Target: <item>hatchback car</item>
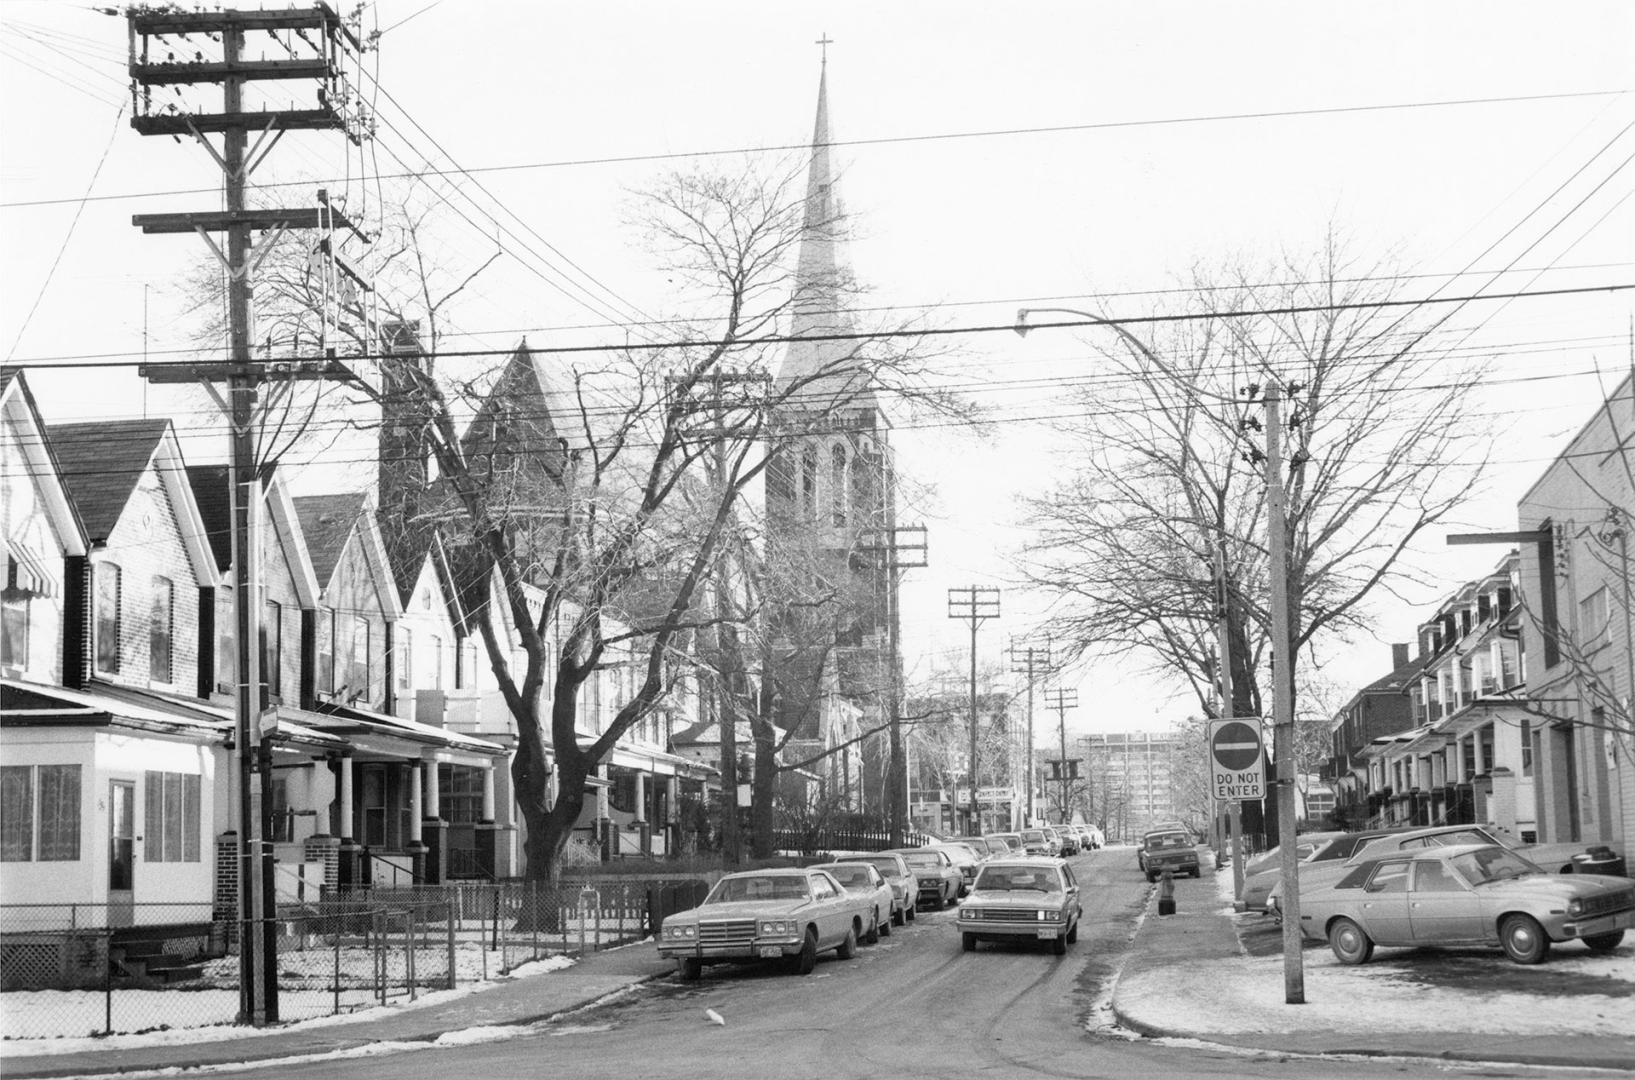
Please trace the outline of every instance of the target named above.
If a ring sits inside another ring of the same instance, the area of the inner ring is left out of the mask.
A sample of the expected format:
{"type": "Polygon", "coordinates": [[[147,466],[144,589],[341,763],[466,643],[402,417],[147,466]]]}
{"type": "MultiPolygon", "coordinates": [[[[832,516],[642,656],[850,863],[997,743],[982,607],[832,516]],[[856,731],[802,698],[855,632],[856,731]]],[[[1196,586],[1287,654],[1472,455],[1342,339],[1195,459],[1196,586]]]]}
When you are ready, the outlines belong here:
{"type": "Polygon", "coordinates": [[[1536,964],[1546,959],[1553,943],[1581,939],[1592,952],[1607,952],[1621,944],[1625,930],[1635,926],[1635,884],[1624,878],[1551,874],[1510,850],[1495,845],[1459,845],[1396,853],[1363,861],[1330,886],[1302,897],[1300,919],[1302,936],[1327,941],[1342,964],[1362,964],[1371,958],[1375,946],[1499,945],[1517,964],[1536,964]]]}
{"type": "Polygon", "coordinates": [[[1030,828],[1021,830],[1020,834],[1024,852],[1029,855],[1048,856],[1060,856],[1059,844],[1051,833],[1046,832],[1043,828],[1030,828]]]}
{"type": "Polygon", "coordinates": [[[1047,830],[1056,837],[1058,844],[1058,853],[1064,857],[1078,854],[1079,840],[1077,834],[1068,826],[1064,825],[1048,826],[1047,830]]]}
{"type": "Polygon", "coordinates": [[[661,956],[676,959],[682,980],[697,980],[707,964],[783,959],[795,973],[810,974],[820,952],[833,950],[840,959],[851,959],[870,916],[867,900],[847,891],[826,871],[808,868],[759,870],[729,874],[718,880],[701,905],[665,918],[657,950],[661,956]]]}
{"type": "Polygon", "coordinates": [[[1052,857],[1013,858],[997,858],[984,865],[958,918],[963,951],[975,951],[978,942],[1002,940],[1047,942],[1057,955],[1065,954],[1067,946],[1076,942],[1082,910],[1077,882],[1068,863],[1052,857]]]}

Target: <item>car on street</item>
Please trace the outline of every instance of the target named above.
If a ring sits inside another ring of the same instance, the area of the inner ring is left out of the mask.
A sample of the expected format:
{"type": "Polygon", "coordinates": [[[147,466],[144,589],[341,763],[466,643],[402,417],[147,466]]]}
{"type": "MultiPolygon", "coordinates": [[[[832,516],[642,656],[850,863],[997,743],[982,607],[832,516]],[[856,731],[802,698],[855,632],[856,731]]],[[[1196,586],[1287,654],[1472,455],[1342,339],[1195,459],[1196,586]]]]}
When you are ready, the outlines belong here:
{"type": "Polygon", "coordinates": [[[698,907],[673,914],[664,920],[658,947],[660,956],[676,959],[681,979],[697,980],[707,964],[782,959],[796,974],[810,974],[820,953],[831,950],[842,960],[852,959],[870,916],[869,901],[848,891],[826,871],[804,868],[745,871],[722,876],[698,907]]]}
{"type": "Polygon", "coordinates": [[[1057,838],[1059,854],[1063,857],[1077,855],[1079,848],[1079,842],[1077,834],[1068,826],[1064,825],[1047,826],[1047,830],[1057,838]]]}
{"type": "MultiPolygon", "coordinates": [[[[1571,874],[1574,866],[1570,855],[1587,851],[1583,844],[1520,845],[1485,825],[1464,824],[1387,829],[1361,834],[1347,834],[1347,838],[1360,835],[1362,840],[1351,845],[1350,853],[1341,861],[1334,861],[1331,851],[1325,851],[1321,865],[1316,857],[1298,867],[1301,892],[1326,886],[1347,872],[1345,868],[1369,859],[1395,852],[1472,843],[1503,847],[1548,870],[1571,874]]],[[[1266,909],[1275,914],[1281,905],[1282,883],[1280,879],[1274,882],[1266,898],[1266,909]]]]}
{"type": "Polygon", "coordinates": [[[1018,854],[1023,851],[1023,847],[1020,833],[1010,832],[984,834],[983,839],[988,846],[991,856],[997,855],[1018,854]]]}
{"type": "Polygon", "coordinates": [[[881,936],[890,936],[897,901],[892,887],[872,864],[858,862],[835,862],[812,867],[827,872],[849,892],[866,898],[871,906],[871,916],[859,941],[865,945],[877,944],[881,936]]]}
{"type": "Polygon", "coordinates": [[[1029,855],[1048,856],[1060,856],[1059,843],[1052,834],[1039,827],[1022,829],[1020,833],[1024,852],[1029,855]]]}
{"type": "Polygon", "coordinates": [[[991,860],[982,867],[969,898],[960,910],[957,922],[964,952],[975,951],[979,942],[997,940],[1048,942],[1056,955],[1065,954],[1067,946],[1076,942],[1082,910],[1078,886],[1069,864],[1055,857],[1004,857],[991,860]]]}
{"type": "MultiPolygon", "coordinates": [[[[1265,913],[1268,909],[1268,898],[1281,879],[1281,844],[1246,861],[1242,895],[1235,904],[1236,910],[1265,913]]],[[[1369,838],[1384,834],[1378,831],[1364,833],[1325,832],[1306,834],[1298,838],[1296,849],[1299,863],[1304,864],[1315,859],[1334,862],[1337,866],[1346,860],[1369,838]]]]}
{"type": "Polygon", "coordinates": [[[930,846],[947,852],[962,876],[960,896],[967,894],[981,864],[987,857],[985,845],[980,855],[971,843],[981,844],[980,838],[972,842],[956,841],[944,841],[930,846]]]}
{"type": "Polygon", "coordinates": [[[1168,831],[1164,832],[1149,832],[1143,838],[1139,860],[1143,873],[1149,882],[1157,881],[1167,870],[1174,877],[1186,874],[1196,878],[1201,876],[1201,865],[1193,835],[1189,832],[1168,831]]]}
{"type": "Polygon", "coordinates": [[[863,863],[873,866],[881,875],[893,891],[893,908],[890,921],[894,925],[901,926],[914,920],[918,897],[918,884],[915,875],[901,855],[894,852],[854,852],[833,854],[834,861],[842,863],[863,863]]]}
{"type": "Polygon", "coordinates": [[[900,849],[895,852],[902,856],[917,879],[919,901],[922,906],[928,904],[935,909],[940,910],[957,902],[963,885],[963,876],[946,851],[933,847],[900,849]]]}
{"type": "Polygon", "coordinates": [[[1497,845],[1462,845],[1422,848],[1370,857],[1352,866],[1340,879],[1301,898],[1300,924],[1303,937],[1326,941],[1342,964],[1360,964],[1369,961],[1376,946],[1497,945],[1518,964],[1536,964],[1548,957],[1552,944],[1579,939],[1593,952],[1609,952],[1621,943],[1625,930],[1635,926],[1635,881],[1608,876],[1552,874],[1513,851],[1497,845]]]}

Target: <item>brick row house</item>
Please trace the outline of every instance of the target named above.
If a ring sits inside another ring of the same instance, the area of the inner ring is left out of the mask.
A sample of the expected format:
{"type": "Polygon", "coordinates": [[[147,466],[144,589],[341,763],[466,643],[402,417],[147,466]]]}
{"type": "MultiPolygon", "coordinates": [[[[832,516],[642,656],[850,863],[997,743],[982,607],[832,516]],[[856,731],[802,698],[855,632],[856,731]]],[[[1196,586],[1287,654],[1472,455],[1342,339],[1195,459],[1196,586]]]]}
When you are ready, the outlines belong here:
{"type": "MultiPolygon", "coordinates": [[[[185,464],[175,429],[167,419],[46,425],[21,371],[6,370],[0,383],[0,472],[5,548],[0,665],[0,933],[7,937],[7,986],[20,975],[12,959],[29,954],[28,978],[64,979],[74,951],[49,935],[60,928],[166,928],[179,954],[215,948],[236,904],[237,792],[231,495],[226,467],[185,464]]],[[[508,765],[515,734],[439,540],[398,565],[382,529],[376,491],[292,496],[285,475],[270,469],[258,484],[253,546],[260,577],[262,735],[272,754],[270,829],[280,901],[315,899],[327,891],[521,875],[521,823],[511,795],[508,765]]],[[[682,779],[698,790],[714,770],[669,753],[667,722],[656,716],[605,764],[582,828],[586,842],[610,853],[662,853],[678,849],[682,779]]],[[[635,676],[631,665],[612,665],[586,688],[586,735],[600,731],[635,676]]]]}
{"type": "Polygon", "coordinates": [[[1416,654],[1396,646],[1392,673],[1357,694],[1332,720],[1332,754],[1325,771],[1337,785],[1336,820],[1347,828],[1479,823],[1518,842],[1563,850],[1605,846],[1625,855],[1635,822],[1635,729],[1631,709],[1632,672],[1630,527],[1635,508],[1631,455],[1635,440],[1635,382],[1625,379],[1519,502],[1515,545],[1490,572],[1459,587],[1419,627],[1416,654]]]}

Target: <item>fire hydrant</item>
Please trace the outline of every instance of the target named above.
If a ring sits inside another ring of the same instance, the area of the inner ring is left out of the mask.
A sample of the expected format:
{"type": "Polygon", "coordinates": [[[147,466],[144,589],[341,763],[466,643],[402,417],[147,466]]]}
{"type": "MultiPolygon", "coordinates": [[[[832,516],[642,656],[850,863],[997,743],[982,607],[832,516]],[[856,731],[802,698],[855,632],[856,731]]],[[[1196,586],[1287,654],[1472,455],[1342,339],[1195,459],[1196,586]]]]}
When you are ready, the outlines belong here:
{"type": "Polygon", "coordinates": [[[1158,914],[1162,916],[1173,915],[1175,910],[1173,875],[1171,871],[1165,870],[1161,874],[1158,901],[1158,914]]]}

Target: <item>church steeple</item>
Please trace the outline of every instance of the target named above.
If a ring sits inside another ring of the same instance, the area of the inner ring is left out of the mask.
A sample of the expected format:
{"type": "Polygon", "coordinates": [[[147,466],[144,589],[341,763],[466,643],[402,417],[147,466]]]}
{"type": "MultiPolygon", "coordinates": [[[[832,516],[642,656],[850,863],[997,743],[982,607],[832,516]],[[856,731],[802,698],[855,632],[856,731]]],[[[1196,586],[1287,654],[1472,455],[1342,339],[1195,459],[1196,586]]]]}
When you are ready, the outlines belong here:
{"type": "MultiPolygon", "coordinates": [[[[844,212],[836,191],[827,90],[826,48],[830,41],[826,35],[817,43],[824,48],[818,91],[803,227],[797,258],[792,306],[791,335],[798,338],[850,333],[855,328],[847,308],[852,280],[844,256],[844,212]]],[[[866,374],[847,361],[857,349],[855,340],[794,341],[789,345],[778,378],[783,388],[798,380],[804,382],[798,396],[820,410],[838,402],[842,408],[877,408],[866,374]]]]}

